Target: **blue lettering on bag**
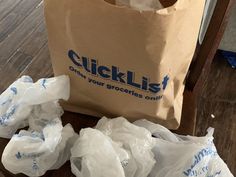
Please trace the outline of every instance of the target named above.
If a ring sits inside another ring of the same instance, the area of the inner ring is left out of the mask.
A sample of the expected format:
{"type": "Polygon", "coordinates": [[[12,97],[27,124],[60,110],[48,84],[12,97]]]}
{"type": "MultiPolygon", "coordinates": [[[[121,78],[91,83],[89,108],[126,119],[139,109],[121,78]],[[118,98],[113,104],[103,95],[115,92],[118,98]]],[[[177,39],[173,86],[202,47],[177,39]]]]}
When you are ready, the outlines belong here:
{"type": "Polygon", "coordinates": [[[131,71],[122,71],[116,66],[107,66],[99,65],[98,61],[95,59],[88,59],[90,58],[84,56],[80,57],[79,54],[72,50],[68,50],[68,56],[71,60],[77,67],[82,69],[88,73],[92,75],[97,76],[104,79],[109,79],[118,83],[120,83],[125,84],[129,86],[156,94],[163,90],[163,92],[166,88],[170,79],[168,75],[165,75],[162,82],[160,83],[152,83],[148,77],[144,76],[143,75],[138,83],[138,79],[135,76],[135,72],[131,71]]]}

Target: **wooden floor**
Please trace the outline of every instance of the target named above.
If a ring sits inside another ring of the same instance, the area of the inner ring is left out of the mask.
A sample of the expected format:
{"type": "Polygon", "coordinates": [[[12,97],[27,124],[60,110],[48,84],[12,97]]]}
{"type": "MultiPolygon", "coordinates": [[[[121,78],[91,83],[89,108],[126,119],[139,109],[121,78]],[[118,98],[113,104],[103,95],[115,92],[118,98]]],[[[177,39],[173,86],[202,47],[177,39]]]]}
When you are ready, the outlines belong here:
{"type": "Polygon", "coordinates": [[[198,104],[198,109],[196,131],[196,135],[203,136],[209,126],[215,128],[215,135],[214,133],[216,147],[217,145],[218,152],[223,159],[228,165],[234,175],[236,176],[236,70],[231,68],[224,58],[220,54],[216,54],[211,70],[210,74],[207,80],[204,85],[204,89],[198,104]]]}
{"type": "MultiPolygon", "coordinates": [[[[52,76],[52,71],[47,43],[47,39],[43,14],[43,6],[41,0],[0,0],[0,79],[0,92],[1,92],[18,77],[22,75],[30,75],[36,80],[42,77],[47,77],[52,76]]],[[[196,134],[200,136],[205,135],[207,129],[210,125],[215,128],[215,143],[222,158],[226,161],[234,175],[236,175],[236,93],[236,71],[230,68],[228,64],[221,57],[217,55],[213,64],[212,69],[208,79],[204,86],[204,90],[201,96],[198,108],[198,119],[197,123],[196,134]],[[215,116],[214,120],[211,115],[215,116]]],[[[6,175],[1,173],[2,165],[0,165],[0,177],[5,176],[11,176],[10,174],[6,175]]],[[[7,140],[1,140],[1,146],[7,143],[7,140]]],[[[61,176],[60,173],[56,173],[52,176],[61,176]]],[[[0,150],[2,151],[4,147],[1,147],[0,150]]]]}
{"type": "Polygon", "coordinates": [[[1,78],[0,87],[0,91],[2,91],[14,80],[21,75],[27,74],[32,75],[33,78],[37,79],[43,77],[51,76],[52,72],[49,54],[47,44],[47,39],[43,14],[43,6],[40,0],[0,0],[0,74],[1,78]]]}

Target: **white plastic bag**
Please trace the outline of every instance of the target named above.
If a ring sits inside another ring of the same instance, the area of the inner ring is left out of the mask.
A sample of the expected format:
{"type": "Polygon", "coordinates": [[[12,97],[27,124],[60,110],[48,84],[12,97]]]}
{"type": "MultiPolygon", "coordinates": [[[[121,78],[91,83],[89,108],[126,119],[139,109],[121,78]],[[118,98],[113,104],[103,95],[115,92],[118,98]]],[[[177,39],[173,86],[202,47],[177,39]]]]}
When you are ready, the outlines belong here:
{"type": "Polygon", "coordinates": [[[2,157],[2,162],[5,168],[14,174],[22,173],[28,176],[42,176],[48,170],[58,169],[60,167],[70,158],[70,148],[72,147],[72,143],[75,139],[76,135],[73,130],[73,128],[69,124],[64,127],[62,125],[61,120],[58,118],[47,122],[47,125],[43,128],[41,132],[31,131],[27,131],[23,130],[19,132],[19,134],[14,135],[4,150],[2,157]]]}
{"type": "Polygon", "coordinates": [[[130,123],[125,119],[121,117],[120,118],[112,119],[108,119],[104,117],[98,123],[96,127],[96,129],[100,130],[101,131],[106,135],[110,137],[113,141],[122,144],[124,149],[131,154],[130,155],[130,159],[127,164],[124,168],[126,177],[147,177],[150,172],[155,164],[154,155],[151,151],[154,145],[153,139],[150,132],[145,129],[146,128],[139,127],[130,123]]]}
{"type": "Polygon", "coordinates": [[[128,153],[123,149],[117,143],[113,142],[110,138],[99,131],[91,128],[81,130],[79,139],[75,143],[71,151],[71,168],[73,173],[78,177],[125,177],[124,171],[121,165],[126,162],[129,158],[128,153]]]}
{"type": "Polygon", "coordinates": [[[60,118],[63,114],[64,112],[62,108],[59,104],[58,101],[53,101],[55,102],[50,102],[34,106],[34,107],[30,115],[29,116],[29,129],[31,130],[38,131],[42,131],[42,128],[46,126],[46,125],[49,121],[54,119],[56,118],[60,118]]]}
{"type": "Polygon", "coordinates": [[[165,140],[172,142],[178,142],[179,140],[179,138],[169,130],[166,128],[158,124],[153,123],[144,119],[143,120],[139,120],[134,122],[133,124],[138,126],[141,127],[145,128],[151,132],[152,136],[165,140]]]}
{"type": "Polygon", "coordinates": [[[145,120],[140,120],[133,123],[139,126],[144,127],[150,131],[156,139],[155,140],[155,146],[153,149],[153,153],[155,154],[155,158],[157,162],[155,166],[149,176],[150,177],[233,177],[227,166],[217,153],[217,151],[213,142],[213,129],[209,129],[208,134],[204,137],[183,136],[175,135],[165,128],[159,125],[150,122],[145,120]]]}
{"type": "Polygon", "coordinates": [[[163,8],[163,7],[159,0],[116,0],[116,4],[121,6],[125,6],[133,8],[137,10],[145,11],[154,10],[158,10],[163,8]]]}
{"type": "MultiPolygon", "coordinates": [[[[11,138],[18,128],[22,128],[28,125],[28,120],[30,117],[33,109],[38,109],[35,107],[40,107],[39,105],[46,103],[50,104],[50,102],[54,102],[60,99],[68,100],[70,91],[69,76],[61,76],[53,78],[45,79],[40,79],[35,84],[29,76],[23,76],[11,85],[0,95],[0,137],[7,138],[11,138]]],[[[53,103],[54,107],[56,107],[56,103],[53,103]]],[[[57,107],[57,111],[62,109],[57,107]]]]}

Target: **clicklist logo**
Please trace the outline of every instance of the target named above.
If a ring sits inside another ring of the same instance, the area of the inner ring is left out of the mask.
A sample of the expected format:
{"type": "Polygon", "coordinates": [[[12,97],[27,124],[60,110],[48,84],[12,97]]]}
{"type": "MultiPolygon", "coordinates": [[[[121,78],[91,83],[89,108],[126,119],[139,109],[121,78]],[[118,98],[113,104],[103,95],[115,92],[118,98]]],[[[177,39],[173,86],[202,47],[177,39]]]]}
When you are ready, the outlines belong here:
{"type": "Polygon", "coordinates": [[[168,84],[169,78],[168,74],[164,77],[161,83],[152,83],[148,77],[144,76],[143,76],[138,79],[135,76],[135,72],[131,71],[122,71],[116,66],[109,66],[99,65],[98,61],[95,59],[88,59],[90,58],[84,56],[80,56],[79,54],[72,50],[68,50],[68,55],[71,60],[77,67],[82,69],[86,72],[91,74],[92,75],[97,76],[101,78],[111,80],[116,82],[119,83],[125,84],[133,87],[139,89],[153,93],[157,93],[161,91],[161,90],[165,90],[168,84]]]}

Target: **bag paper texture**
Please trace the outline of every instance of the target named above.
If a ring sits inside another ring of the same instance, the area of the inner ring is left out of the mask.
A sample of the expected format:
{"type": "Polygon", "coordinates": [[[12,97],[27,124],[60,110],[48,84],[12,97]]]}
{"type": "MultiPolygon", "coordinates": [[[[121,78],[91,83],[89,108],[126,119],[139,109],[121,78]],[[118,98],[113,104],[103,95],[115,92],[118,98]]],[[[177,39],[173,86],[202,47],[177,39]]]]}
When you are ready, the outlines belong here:
{"type": "Polygon", "coordinates": [[[125,7],[118,6],[103,0],[45,0],[45,13],[48,32],[49,46],[55,75],[68,74],[71,80],[71,97],[68,103],[63,106],[67,110],[100,117],[105,116],[112,117],[123,116],[133,121],[144,117],[151,121],[156,122],[170,128],[174,129],[179,126],[181,115],[184,86],[184,80],[193,56],[195,49],[205,2],[205,0],[179,0],[170,7],[155,11],[140,11],[125,7]]]}

